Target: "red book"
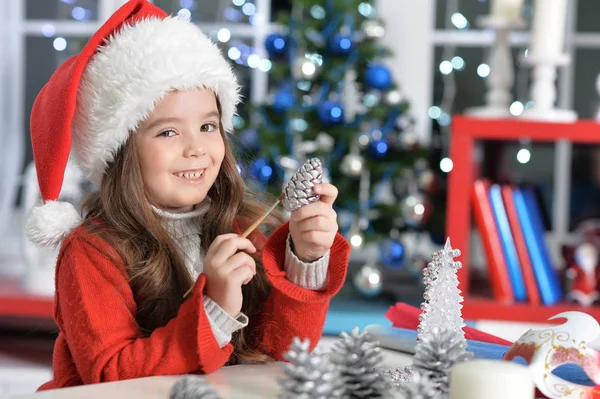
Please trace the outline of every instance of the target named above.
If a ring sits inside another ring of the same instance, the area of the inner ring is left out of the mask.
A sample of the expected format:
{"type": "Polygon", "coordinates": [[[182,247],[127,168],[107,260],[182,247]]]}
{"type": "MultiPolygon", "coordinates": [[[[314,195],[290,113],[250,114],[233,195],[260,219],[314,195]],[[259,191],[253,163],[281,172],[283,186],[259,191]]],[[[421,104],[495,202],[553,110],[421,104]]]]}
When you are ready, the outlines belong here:
{"type": "MultiPolygon", "coordinates": [[[[393,327],[415,330],[417,329],[420,323],[419,316],[424,312],[420,309],[402,302],[397,302],[395,305],[391,306],[385,316],[389,320],[392,322],[393,327]]],[[[474,340],[489,343],[509,346],[513,343],[506,340],[486,333],[468,326],[464,326],[463,329],[466,340],[474,340]]]]}
{"type": "Polygon", "coordinates": [[[490,182],[484,179],[478,179],[473,186],[473,201],[475,221],[483,243],[488,263],[488,272],[494,298],[505,303],[512,303],[514,299],[511,282],[503,252],[502,245],[490,201],[489,194],[490,182]]]}
{"type": "Polygon", "coordinates": [[[530,303],[536,305],[541,303],[540,296],[533,268],[526,243],[519,219],[516,207],[514,202],[513,187],[509,185],[504,185],[501,189],[507,215],[513,236],[523,275],[528,297],[530,303]]]}

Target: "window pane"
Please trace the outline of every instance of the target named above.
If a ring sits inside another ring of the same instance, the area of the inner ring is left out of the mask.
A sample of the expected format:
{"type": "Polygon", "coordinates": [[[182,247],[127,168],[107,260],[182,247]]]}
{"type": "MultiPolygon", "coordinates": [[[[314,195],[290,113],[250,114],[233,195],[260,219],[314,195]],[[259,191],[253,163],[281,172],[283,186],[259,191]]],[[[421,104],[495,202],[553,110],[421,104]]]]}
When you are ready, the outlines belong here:
{"type": "Polygon", "coordinates": [[[572,230],[576,228],[578,223],[589,218],[600,218],[600,146],[596,145],[592,145],[579,144],[573,146],[571,178],[570,215],[570,227],[572,230]]]}
{"type": "MultiPolygon", "coordinates": [[[[477,17],[490,14],[490,0],[437,0],[436,11],[436,29],[456,29],[456,25],[453,21],[458,23],[460,27],[463,20],[461,17],[453,20],[452,15],[459,12],[466,20],[467,24],[466,29],[480,29],[477,25],[477,17]],[[450,6],[457,3],[457,9],[448,9],[449,1],[451,1],[450,6]]],[[[532,6],[533,0],[525,0],[521,15],[527,21],[531,19],[532,11],[532,6]]]]}
{"type": "Polygon", "coordinates": [[[289,14],[291,10],[291,6],[292,0],[271,0],[271,21],[276,21],[278,14],[282,13],[287,14],[289,14]]]}
{"type": "Polygon", "coordinates": [[[26,6],[25,11],[27,19],[50,19],[67,20],[90,21],[94,21],[98,19],[98,4],[99,0],[26,0],[26,6]]]}
{"type": "MultiPolygon", "coordinates": [[[[489,49],[477,47],[457,47],[454,52],[445,53],[445,48],[439,46],[435,48],[433,105],[440,106],[447,90],[452,90],[452,79],[456,87],[452,109],[442,109],[446,113],[460,114],[465,112],[467,108],[485,105],[485,97],[487,90],[487,76],[491,71],[488,64],[489,49]]],[[[524,48],[513,48],[512,52],[514,76],[514,82],[512,90],[513,101],[518,101],[525,105],[529,97],[529,87],[530,73],[529,68],[520,66],[519,57],[524,52],[524,48]]],[[[518,106],[515,110],[517,115],[520,110],[518,106]]]]}
{"type": "MultiPolygon", "coordinates": [[[[87,42],[89,38],[85,37],[54,37],[50,38],[41,36],[27,36],[25,42],[25,99],[24,122],[24,130],[29,138],[29,119],[34,100],[43,86],[47,83],[51,76],[60,64],[73,55],[77,54],[87,42]]],[[[30,146],[28,146],[26,154],[26,164],[32,161],[33,158],[30,146]]]]}
{"type": "Polygon", "coordinates": [[[600,65],[600,51],[597,49],[580,49],[575,51],[575,59],[573,65],[575,69],[574,75],[575,79],[574,96],[574,107],[580,118],[595,118],[597,112],[600,106],[599,95],[595,85],[599,72],[598,65],[600,65]]]}
{"type": "Polygon", "coordinates": [[[154,3],[165,11],[170,14],[179,14],[191,16],[191,20],[195,22],[235,22],[246,23],[251,22],[256,12],[256,7],[253,0],[159,0],[155,0],[154,3]]]}
{"type": "Polygon", "coordinates": [[[600,27],[597,16],[599,15],[600,11],[600,3],[596,0],[579,0],[577,4],[577,30],[580,32],[600,32],[600,27]]]}
{"type": "MultiPolygon", "coordinates": [[[[225,43],[215,41],[223,54],[230,62],[233,66],[234,72],[236,75],[241,86],[242,104],[238,105],[238,112],[241,116],[246,115],[246,108],[250,98],[253,68],[248,67],[248,56],[254,53],[253,42],[251,39],[245,39],[233,38],[229,41],[225,43]],[[237,56],[239,51],[239,57],[237,56]]],[[[210,34],[211,38],[214,37],[214,34],[210,34]]]]}

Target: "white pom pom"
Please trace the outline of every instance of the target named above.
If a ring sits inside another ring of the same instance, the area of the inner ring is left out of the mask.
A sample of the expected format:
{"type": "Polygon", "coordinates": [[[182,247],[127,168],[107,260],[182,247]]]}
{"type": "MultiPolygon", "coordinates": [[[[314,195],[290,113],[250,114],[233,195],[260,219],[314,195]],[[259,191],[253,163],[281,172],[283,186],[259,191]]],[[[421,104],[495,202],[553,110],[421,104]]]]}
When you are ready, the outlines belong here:
{"type": "Polygon", "coordinates": [[[82,218],[73,205],[67,202],[49,201],[44,204],[45,205],[34,207],[31,211],[27,219],[25,228],[26,234],[30,241],[39,246],[59,246],[68,235],[72,231],[81,224],[82,218]]]}

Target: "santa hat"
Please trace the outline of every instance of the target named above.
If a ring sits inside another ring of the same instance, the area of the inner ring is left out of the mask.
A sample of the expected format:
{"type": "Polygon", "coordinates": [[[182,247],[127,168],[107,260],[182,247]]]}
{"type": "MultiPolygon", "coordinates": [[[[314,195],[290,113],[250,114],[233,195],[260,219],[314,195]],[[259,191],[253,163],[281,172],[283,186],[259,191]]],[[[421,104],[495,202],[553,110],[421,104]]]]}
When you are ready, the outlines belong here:
{"type": "Polygon", "coordinates": [[[160,100],[170,91],[204,88],[213,90],[221,104],[221,122],[225,131],[232,131],[232,121],[239,98],[239,86],[231,67],[215,44],[188,20],[169,16],[158,8],[145,0],[131,0],[114,13],[110,18],[91,38],[79,54],[70,58],[59,67],[36,98],[31,115],[30,126],[33,152],[41,194],[44,204],[31,210],[26,225],[26,232],[30,240],[39,245],[58,245],[75,228],[81,223],[81,217],[71,204],[58,201],[69,155],[72,151],[79,166],[91,181],[99,184],[107,166],[130,135],[149,115],[160,100]]]}

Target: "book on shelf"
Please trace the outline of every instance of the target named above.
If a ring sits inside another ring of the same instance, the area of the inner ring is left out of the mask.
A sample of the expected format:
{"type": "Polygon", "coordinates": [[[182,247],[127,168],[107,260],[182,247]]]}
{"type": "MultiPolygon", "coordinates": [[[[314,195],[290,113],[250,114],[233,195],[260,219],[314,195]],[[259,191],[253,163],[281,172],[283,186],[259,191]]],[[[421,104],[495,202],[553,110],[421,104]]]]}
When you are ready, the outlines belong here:
{"type": "Polygon", "coordinates": [[[501,186],[502,197],[506,211],[519,260],[527,293],[528,303],[535,305],[539,305],[541,301],[534,270],[532,265],[531,260],[517,211],[514,200],[514,189],[512,185],[505,184],[501,186]]]}
{"type": "Polygon", "coordinates": [[[499,233],[494,216],[489,196],[489,190],[490,184],[488,180],[480,179],[473,184],[473,209],[475,218],[475,222],[480,233],[482,242],[484,247],[488,263],[488,271],[490,283],[492,289],[493,297],[500,301],[509,303],[514,301],[514,294],[504,256],[499,233]]]}
{"type": "Polygon", "coordinates": [[[502,197],[501,186],[498,184],[491,184],[489,191],[490,202],[496,223],[508,273],[513,291],[515,301],[522,302],[527,301],[527,293],[519,257],[517,252],[512,230],[509,222],[504,202],[502,197]]]}

